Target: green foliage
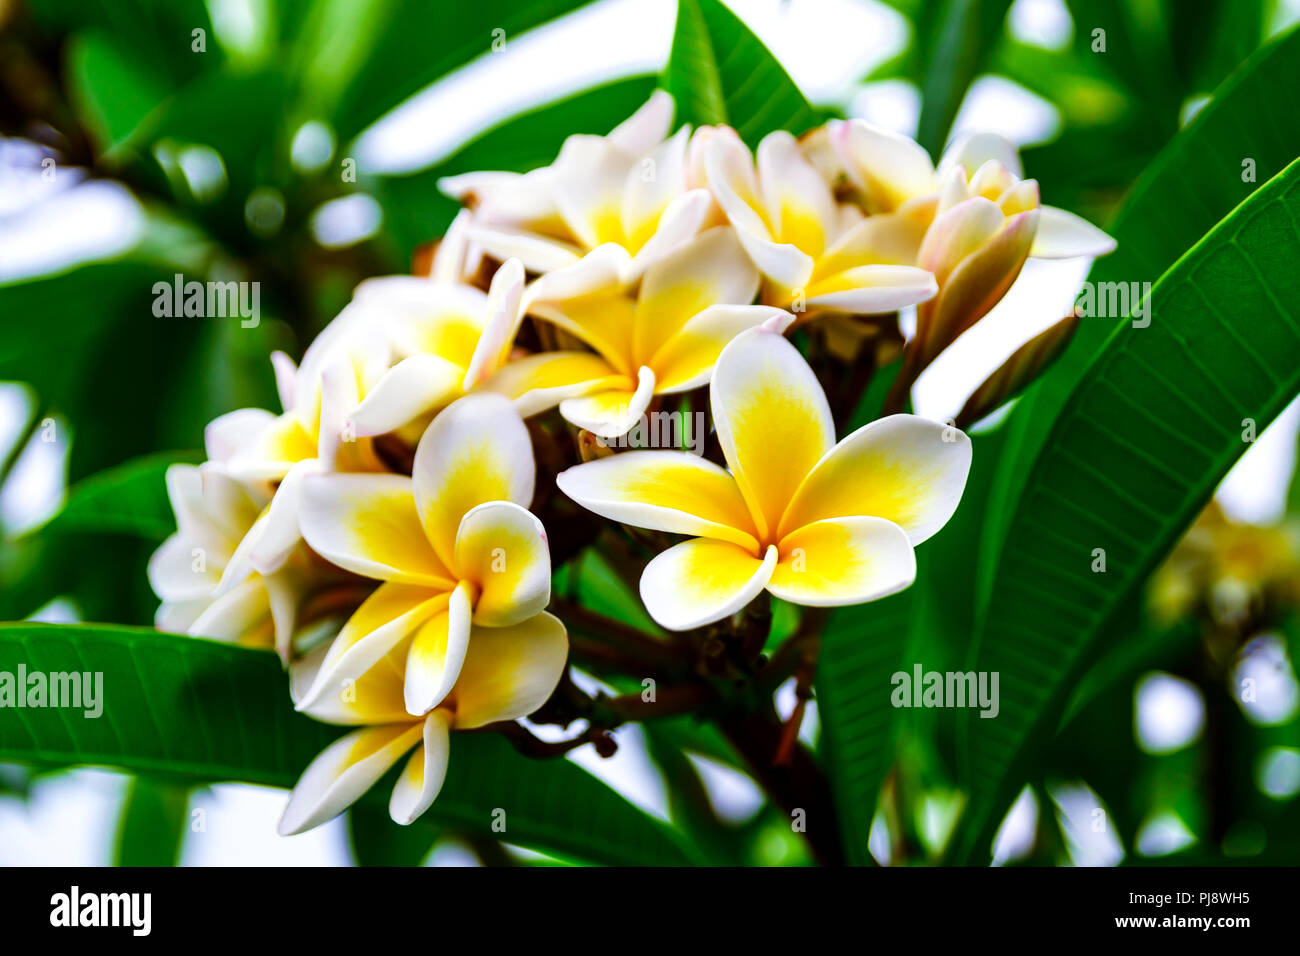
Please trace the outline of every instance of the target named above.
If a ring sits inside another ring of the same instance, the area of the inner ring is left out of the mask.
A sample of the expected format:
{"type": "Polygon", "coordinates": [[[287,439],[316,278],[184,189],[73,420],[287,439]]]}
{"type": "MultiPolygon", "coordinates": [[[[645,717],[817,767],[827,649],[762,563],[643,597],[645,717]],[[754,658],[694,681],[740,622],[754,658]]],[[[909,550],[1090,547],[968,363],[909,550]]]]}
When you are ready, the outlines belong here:
{"type": "Polygon", "coordinates": [[[119,825],[115,863],[119,866],[175,866],[178,860],[185,832],[189,823],[189,792],[185,787],[140,775],[132,781],[119,825]]]}
{"type": "Polygon", "coordinates": [[[672,49],[664,75],[664,86],[677,100],[677,122],[732,125],[746,142],[754,146],[767,134],[780,128],[798,134],[817,124],[820,119],[779,63],[745,25],[718,0],[680,0],[672,49]]]}
{"type": "Polygon", "coordinates": [[[166,492],[164,477],[167,468],[173,463],[197,463],[203,459],[198,453],[159,453],[145,456],[105,470],[79,483],[70,490],[67,500],[47,530],[56,530],[61,533],[86,532],[105,534],[130,534],[158,543],[175,529],[175,520],[166,492]]]}
{"type": "MultiPolygon", "coordinates": [[[[947,859],[982,864],[1003,809],[1028,782],[1044,808],[1035,862],[1061,862],[1064,854],[1047,795],[1055,779],[1082,779],[1100,795],[1128,848],[1153,806],[1172,806],[1201,834],[1216,810],[1185,786],[1203,752],[1151,758],[1132,739],[1133,682],[1147,669],[1181,663],[1198,647],[1195,627],[1154,628],[1140,613],[1141,584],[1242,451],[1242,420],[1261,428],[1299,391],[1300,132],[1278,95],[1300,87],[1300,31],[1258,50],[1272,5],[1221,0],[1068,0],[1074,35],[1060,51],[1017,39],[1006,29],[1011,0],[889,0],[911,26],[910,43],[869,78],[905,78],[921,92],[918,140],[938,155],[972,83],[986,73],[1008,77],[1058,108],[1061,132],[1023,154],[1047,201],[1109,223],[1120,249],[1093,268],[1091,282],[1152,282],[1150,327],[1132,328],[1127,317],[1085,318],[1066,352],[996,430],[976,436],[973,472],[958,516],[920,551],[917,584],[884,601],[829,614],[814,686],[823,729],[817,758],[829,778],[847,861],[869,865],[868,836],[876,813],[933,860],[945,841],[918,835],[919,793],[969,793],[947,859]],[[890,675],[914,664],[1000,672],[1003,710],[995,721],[892,707],[890,675]],[[1188,101],[1212,92],[1210,102],[1180,131],[1188,101]],[[1106,549],[1106,573],[1092,572],[1093,548],[1106,549]]],[[[197,0],[47,0],[28,5],[33,50],[51,52],[42,115],[14,117],[64,133],[69,162],[122,181],[146,206],[145,237],[121,258],[0,286],[0,377],[32,386],[34,424],[52,416],[70,439],[67,502],[46,526],[0,543],[0,616],[20,619],[54,598],[69,597],[87,619],[147,624],[156,605],[143,575],[147,555],[174,527],[161,476],[170,462],[196,460],[202,437],[204,423],[238,406],[278,407],[267,357],[273,347],[299,352],[364,276],[406,269],[415,248],[438,237],[457,210],[436,181],[469,170],[525,171],[549,163],[571,133],[607,133],[661,85],[676,97],[678,123],[729,123],[751,146],[775,129],[800,134],[825,119],[751,30],[720,0],[680,0],[664,74],[617,80],[510,117],[421,171],[346,181],[338,172],[360,132],[431,83],[590,0],[492,0],[455,4],[405,0],[271,0],[255,5],[256,40],[243,45],[197,0]],[[264,284],[262,324],[154,318],[152,286],[182,270],[197,277],[229,272],[264,284]],[[320,204],[359,191],[375,196],[385,213],[380,236],[343,251],[320,249],[307,225],[320,204]],[[306,121],[324,122],[336,144],[324,166],[306,170],[290,161],[292,138],[306,121]],[[196,191],[176,161],[194,145],[216,151],[222,171],[211,193],[196,191]],[[246,203],[260,189],[283,204],[283,220],[266,231],[251,224],[246,203]]],[[[131,627],[0,624],[0,669],[103,671],[109,708],[99,721],[56,710],[0,710],[0,759],[43,768],[95,763],[135,774],[118,833],[116,861],[130,866],[176,862],[191,787],[225,779],[290,787],[313,756],[340,732],[294,713],[278,661],[265,653],[131,627]]],[[[418,825],[399,829],[384,813],[392,773],[348,816],[359,863],[415,865],[441,837],[464,837],[491,858],[505,840],[568,861],[627,864],[804,862],[779,808],[770,805],[742,828],[720,823],[689,752],[738,768],[744,763],[716,727],[691,715],[646,724],[650,755],[667,779],[672,825],[661,824],[569,761],[524,759],[495,734],[456,734],[445,789],[418,825]],[[505,809],[506,832],[492,829],[495,808],[505,809]]],[[[1235,751],[1230,809],[1270,826],[1269,860],[1294,847],[1294,812],[1252,790],[1248,756],[1266,745],[1296,746],[1297,726],[1252,728],[1225,698],[1206,702],[1235,751]]],[[[556,593],[662,641],[625,573],[590,549],[557,573],[556,593]]],[[[1225,862],[1217,844],[1178,855],[1173,862],[1225,862]]],[[[873,418],[890,377],[882,371],[861,409],[873,418]]],[[[797,626],[782,607],[769,652],[797,626]]]]}
{"type": "Polygon", "coordinates": [[[1010,523],[973,669],[1001,673],[1002,711],[997,721],[966,720],[972,805],[964,822],[963,860],[985,852],[996,812],[1015,794],[1014,771],[1033,755],[1035,742],[1052,732],[1067,689],[1083,668],[1091,645],[1110,614],[1154,566],[1206,502],[1232,463],[1249,447],[1241,432],[1246,419],[1263,429],[1300,390],[1300,368],[1293,359],[1300,350],[1300,278],[1284,264],[1300,256],[1300,165],[1297,161],[1254,194],[1167,272],[1150,293],[1150,327],[1116,329],[1069,397],[1029,475],[1024,495],[1010,523]],[[1097,548],[1104,552],[1105,572],[1097,573],[1097,548]],[[1256,316],[1254,323],[1238,322],[1242,314],[1256,316]]]}
{"type": "MultiPolygon", "coordinates": [[[[158,775],[185,784],[235,780],[279,786],[292,786],[302,769],[340,730],[299,715],[288,706],[288,683],[274,655],[199,639],[141,629],[85,625],[0,625],[0,670],[16,674],[20,662],[31,672],[102,672],[105,708],[98,720],[56,708],[0,710],[0,759],[62,765],[91,764],[158,775]]],[[[596,779],[568,761],[527,761],[496,735],[457,735],[446,783],[427,822],[495,838],[493,810],[501,808],[510,842],[603,863],[682,863],[688,859],[673,832],[644,814],[596,779]]],[[[384,804],[388,794],[381,783],[368,798],[384,804]]]]}

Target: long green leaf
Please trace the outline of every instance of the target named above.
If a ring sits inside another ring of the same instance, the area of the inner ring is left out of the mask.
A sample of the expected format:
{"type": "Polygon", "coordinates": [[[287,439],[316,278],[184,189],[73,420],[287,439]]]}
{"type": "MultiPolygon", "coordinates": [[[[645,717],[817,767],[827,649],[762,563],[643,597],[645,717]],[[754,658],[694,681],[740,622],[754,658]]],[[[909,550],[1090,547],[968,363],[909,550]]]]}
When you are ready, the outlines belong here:
{"type": "MultiPolygon", "coordinates": [[[[1242,64],[1191,123],[1144,173],[1111,229],[1119,244],[1116,253],[1098,261],[1089,278],[1093,282],[1154,282],[1200,238],[1258,187],[1300,155],[1300,124],[1285,121],[1277,111],[1276,91],[1300,88],[1300,31],[1293,31],[1242,64]],[[1256,180],[1246,181],[1244,160],[1254,160],[1256,180]]],[[[985,597],[1004,537],[1029,471],[1066,400],[1111,333],[1129,320],[1123,317],[1082,320],[1074,337],[1049,374],[1025,395],[1010,421],[1009,446],[988,511],[989,530],[980,566],[985,597]]]]}
{"type": "MultiPolygon", "coordinates": [[[[287,681],[274,655],[209,641],[139,629],[88,625],[0,625],[0,673],[16,674],[20,663],[29,671],[103,673],[103,713],[97,720],[76,709],[0,708],[0,759],[46,764],[93,764],[165,775],[193,783],[229,780],[290,787],[310,760],[341,731],[295,713],[289,703],[287,681]]],[[[563,760],[533,761],[520,756],[497,734],[464,734],[453,737],[449,772],[441,794],[425,818],[429,822],[602,863],[671,865],[688,860],[672,832],[574,764],[563,760]],[[504,819],[505,833],[493,831],[493,821],[504,819]]],[[[387,803],[381,783],[367,799],[387,803]]]]}
{"type": "Polygon", "coordinates": [[[117,866],[175,866],[178,860],[188,819],[189,791],[185,786],[148,777],[137,777],[132,781],[119,824],[115,861],[117,866]]]}
{"type": "Polygon", "coordinates": [[[937,10],[931,9],[933,29],[924,62],[921,113],[918,122],[918,141],[935,156],[941,151],[969,86],[981,70],[994,49],[1011,4],[1009,0],[939,0],[937,10]]]}
{"type": "Polygon", "coordinates": [[[819,123],[819,117],[782,66],[745,24],[718,0],[679,0],[672,46],[662,83],[677,101],[677,122],[732,125],[746,142],[753,145],[770,132],[783,129],[799,134],[819,123]]]}
{"type": "Polygon", "coordinates": [[[1300,390],[1300,203],[1300,164],[1298,160],[1249,198],[1164,275],[1151,293],[1149,327],[1118,327],[1065,404],[1028,479],[1022,502],[1011,522],[974,668],[1000,674],[1001,711],[994,720],[966,719],[972,802],[963,826],[962,860],[979,859],[987,850],[996,818],[1020,780],[1017,771],[1051,733],[1106,619],[1138,585],[1203,506],[1234,461],[1249,447],[1241,434],[1246,419],[1263,429],[1300,390]],[[1105,572],[1097,573],[1098,550],[1104,550],[1105,572]]]}
{"type": "Polygon", "coordinates": [[[426,0],[380,0],[362,5],[348,0],[327,0],[312,10],[312,27],[304,31],[306,93],[321,95],[309,87],[317,83],[336,94],[331,116],[341,142],[349,139],[385,113],[442,76],[480,56],[508,47],[518,36],[532,28],[586,5],[591,0],[479,0],[457,3],[433,3],[426,0]]]}
{"type": "Polygon", "coordinates": [[[904,720],[916,716],[912,711],[892,707],[892,674],[902,671],[910,674],[916,662],[927,671],[944,670],[959,663],[968,636],[972,630],[975,611],[974,584],[968,569],[977,559],[983,502],[988,494],[1005,429],[990,434],[975,436],[972,470],[960,510],[943,530],[918,550],[918,578],[911,588],[878,602],[840,609],[831,615],[824,632],[815,685],[824,746],[847,858],[855,865],[869,865],[868,840],[880,790],[895,758],[904,720]]]}

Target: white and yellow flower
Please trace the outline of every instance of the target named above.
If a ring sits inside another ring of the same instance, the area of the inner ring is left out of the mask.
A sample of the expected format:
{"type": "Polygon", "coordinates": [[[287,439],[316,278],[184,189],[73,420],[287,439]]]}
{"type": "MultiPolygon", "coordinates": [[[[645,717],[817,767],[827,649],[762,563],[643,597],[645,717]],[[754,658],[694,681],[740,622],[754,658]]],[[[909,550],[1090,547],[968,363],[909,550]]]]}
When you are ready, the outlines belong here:
{"type": "Polygon", "coordinates": [[[355,437],[373,437],[401,429],[415,443],[433,414],[484,382],[507,361],[522,318],[521,305],[525,274],[519,260],[506,260],[494,274],[488,294],[473,286],[418,277],[396,276],[366,280],[358,288],[353,302],[375,316],[373,326],[391,348],[390,365],[370,387],[345,420],[345,426],[355,437]]]}
{"type": "Polygon", "coordinates": [[[718,128],[707,142],[706,168],[710,188],[738,234],[744,248],[766,279],[764,302],[801,311],[831,310],[863,314],[887,313],[925,301],[937,292],[934,278],[916,265],[888,255],[863,239],[871,230],[856,207],[838,203],[825,179],[788,132],[771,132],[758,146],[756,161],[732,129],[718,128]]]}
{"type": "Polygon", "coordinates": [[[448,196],[473,204],[475,221],[468,234],[484,251],[498,259],[519,258],[530,272],[542,274],[575,264],[584,254],[604,244],[616,244],[628,253],[621,279],[630,283],[650,265],[698,233],[711,212],[712,198],[706,189],[688,187],[687,153],[690,130],[686,126],[668,138],[675,104],[667,93],[658,91],[636,113],[607,136],[570,135],[553,165],[524,174],[493,172],[473,173],[441,180],[439,186],[448,196]]]}
{"type": "Polygon", "coordinates": [[[177,464],[166,469],[166,487],[178,527],[152,555],[147,568],[150,585],[162,601],[154,619],[157,629],[257,647],[275,648],[286,657],[296,620],[304,569],[299,561],[288,561],[275,572],[264,576],[254,572],[226,591],[218,591],[225,570],[237,557],[239,549],[266,506],[266,498],[227,475],[217,464],[210,462],[200,466],[177,464]]]}
{"type": "MultiPolygon", "coordinates": [[[[499,721],[513,720],[534,712],[554,692],[565,667],[568,645],[564,624],[544,611],[510,626],[472,629],[465,654],[451,688],[432,711],[415,717],[407,711],[406,671],[422,632],[407,635],[361,675],[345,694],[318,697],[313,705],[300,707],[319,720],[335,724],[363,726],[332,743],[309,764],[292,792],[278,828],[280,835],[291,835],[316,827],[342,812],[375,784],[403,755],[414,750],[392,791],[389,807],[392,820],[403,825],[413,822],[433,803],[444,782],[451,748],[448,731],[473,729],[499,721]]],[[[323,647],[294,668],[295,697],[316,682],[317,671],[329,654],[323,647]]]]}
{"type": "Polygon", "coordinates": [[[911,140],[859,120],[831,122],[829,137],[867,215],[857,237],[862,251],[886,261],[912,262],[933,274],[939,288],[936,296],[917,307],[917,333],[901,380],[907,382],[1002,299],[1029,257],[1050,259],[1104,255],[1114,250],[1115,240],[1076,215],[1040,203],[1038,184],[1024,178],[1016,148],[995,133],[965,136],[947,152],[936,170],[925,150],[911,140]]]}
{"type": "Polygon", "coordinates": [[[232,566],[222,588],[233,587],[250,571],[273,572],[300,540],[298,514],[303,480],[309,475],[332,472],[380,473],[385,470],[371,439],[393,431],[414,446],[434,413],[485,381],[507,360],[522,317],[520,304],[525,274],[517,261],[507,261],[496,272],[489,293],[448,279],[465,253],[463,235],[440,252],[441,262],[435,261],[436,278],[394,276],[363,281],[348,306],[306,351],[301,369],[280,352],[273,357],[285,412],[278,416],[259,409],[244,409],[219,418],[209,426],[208,439],[232,474],[247,482],[263,482],[275,488],[267,518],[259,523],[246,550],[247,561],[232,566]]]}
{"type": "Polygon", "coordinates": [[[685,452],[639,451],[620,453],[570,468],[556,477],[559,489],[590,511],[625,524],[692,536],[652,559],[640,580],[641,597],[652,617],[664,627],[680,631],[718,621],[742,609],[763,590],[798,605],[831,606],[871,601],[907,587],[915,577],[914,547],[939,530],[953,514],[963,491],[971,459],[970,441],[962,432],[906,414],[873,421],[836,444],[832,417],[824,392],[798,350],[780,335],[762,328],[741,333],[722,351],[711,382],[711,409],[728,469],[685,452]]]}
{"type": "Polygon", "coordinates": [[[649,267],[635,290],[627,290],[620,280],[620,265],[627,253],[613,245],[602,246],[571,267],[542,276],[529,287],[525,299],[526,310],[574,335],[595,352],[559,351],[541,353],[511,362],[488,387],[527,395],[520,408],[527,414],[542,403],[559,401],[560,412],[569,422],[605,438],[625,434],[642,416],[655,396],[682,392],[706,385],[720,350],[739,332],[766,322],[789,321],[790,315],[774,308],[749,305],[757,289],[758,275],[729,227],[715,227],[699,235],[649,267]]]}
{"type": "Polygon", "coordinates": [[[384,582],[354,613],[330,647],[299,705],[309,711],[341,692],[412,634],[405,669],[405,705],[410,715],[425,715],[446,697],[459,673],[470,642],[471,624],[498,628],[517,624],[543,610],[550,596],[550,556],[542,523],[526,509],[534,492],[535,466],[527,429],[509,401],[496,394],[476,394],[459,399],[436,417],[415,452],[413,476],[393,474],[313,474],[304,480],[300,518],[303,535],[314,551],[344,570],[384,582]]]}
{"type": "Polygon", "coordinates": [[[317,338],[307,350],[299,367],[286,355],[278,351],[271,356],[283,412],[278,415],[261,408],[243,408],[214,419],[204,433],[209,457],[245,486],[263,489],[269,504],[240,550],[239,560],[230,562],[219,588],[224,591],[239,586],[251,573],[271,574],[280,567],[301,540],[296,517],[303,479],[310,474],[326,470],[377,472],[384,469],[369,440],[351,441],[345,422],[363,394],[380,379],[388,365],[388,346],[375,328],[373,316],[349,305],[317,338]]]}

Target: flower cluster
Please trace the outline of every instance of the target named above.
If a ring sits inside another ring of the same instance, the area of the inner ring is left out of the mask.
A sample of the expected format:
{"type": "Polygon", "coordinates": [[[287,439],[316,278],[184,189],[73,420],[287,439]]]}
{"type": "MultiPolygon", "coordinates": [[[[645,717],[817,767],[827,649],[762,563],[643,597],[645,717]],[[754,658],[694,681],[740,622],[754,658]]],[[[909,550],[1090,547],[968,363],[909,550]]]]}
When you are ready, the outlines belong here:
{"type": "Polygon", "coordinates": [[[1003,296],[1028,256],[1098,255],[1113,244],[1083,220],[1043,205],[1008,144],[987,135],[962,142],[935,167],[916,143],[856,121],[832,122],[801,137],[773,132],[752,153],[729,127],[672,128],[673,100],[661,92],[608,136],[570,136],[553,165],[526,173],[482,172],[442,181],[444,190],[465,203],[422,275],[369,279],[296,364],[282,353],[272,359],[282,410],[240,409],[210,423],[202,466],[174,465],[167,477],[178,528],[150,562],[160,628],[276,650],[290,671],[295,706],[320,720],[356,727],[316,757],[292,793],[280,831],[301,832],[338,814],[410,752],[391,799],[392,818],[407,824],[432,804],[447,772],[450,733],[532,715],[558,687],[570,654],[565,625],[549,613],[552,555],[542,507],[580,507],[664,546],[644,567],[639,590],[651,617],[670,632],[721,625],[764,592],[801,606],[865,603],[909,586],[915,575],[914,547],[941,529],[957,508],[971,461],[971,443],[960,430],[903,413],[882,416],[837,441],[836,376],[862,384],[902,348],[901,389],[1003,296]],[[703,455],[670,447],[616,452],[609,446],[653,412],[708,408],[714,439],[703,455]],[[917,307],[917,334],[904,348],[896,331],[898,310],[917,307]],[[812,342],[827,344],[823,361],[806,358],[812,342]]]}

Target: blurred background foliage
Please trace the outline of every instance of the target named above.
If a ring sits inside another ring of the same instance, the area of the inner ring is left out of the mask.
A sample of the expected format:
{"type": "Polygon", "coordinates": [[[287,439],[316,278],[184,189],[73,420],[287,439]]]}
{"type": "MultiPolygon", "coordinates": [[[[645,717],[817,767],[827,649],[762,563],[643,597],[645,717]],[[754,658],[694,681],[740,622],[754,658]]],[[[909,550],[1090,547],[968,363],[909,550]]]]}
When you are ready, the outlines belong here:
{"type": "MultiPolygon", "coordinates": [[[[646,99],[658,76],[628,75],[508,118],[419,170],[384,174],[356,162],[357,137],[411,97],[506,42],[593,3],[589,0],[376,0],[37,0],[0,0],[0,132],[34,150],[0,166],[15,201],[0,208],[0,221],[78,181],[121,183],[139,203],[141,218],[125,247],[107,259],[63,263],[32,278],[4,272],[0,292],[0,380],[24,383],[23,419],[0,461],[1,486],[52,421],[67,455],[64,506],[42,527],[0,528],[0,619],[22,621],[60,601],[65,617],[147,626],[155,606],[143,563],[172,526],[159,477],[167,462],[196,459],[206,421],[237,406],[276,406],[268,352],[299,354],[366,276],[407,271],[423,244],[438,238],[457,208],[435,189],[439,177],[479,169],[527,170],[550,162],[569,133],[605,133],[646,99]],[[241,278],[261,283],[262,324],[154,319],[151,287],[179,271],[189,278],[241,278]],[[339,238],[322,225],[331,208],[371,224],[339,238]]],[[[1051,738],[1017,782],[1023,839],[999,857],[1041,863],[1165,860],[1282,862],[1300,855],[1300,727],[1293,669],[1300,633],[1294,529],[1238,525],[1209,511],[1147,588],[1110,618],[1051,738]],[[1175,746],[1144,737],[1138,711],[1144,694],[1185,699],[1199,721],[1175,746]],[[1244,674],[1293,699],[1290,707],[1254,708],[1236,690],[1244,674]],[[1093,807],[1106,808],[1108,827],[1072,833],[1093,807]]],[[[1026,173],[1045,184],[1045,199],[1110,228],[1137,181],[1226,78],[1300,12],[1276,0],[1064,0],[1065,39],[1035,44],[1009,28],[1012,0],[888,0],[908,28],[903,48],[875,65],[861,82],[902,81],[920,98],[913,133],[937,157],[974,83],[997,76],[1043,98],[1060,120],[1054,135],[1023,150],[1026,173]]],[[[833,775],[851,861],[914,863],[944,859],[962,806],[960,727],[942,711],[860,711],[852,671],[889,674],[899,659],[924,660],[929,671],[961,668],[977,625],[983,508],[967,506],[924,556],[917,588],[829,625],[859,648],[839,672],[818,676],[818,699],[846,722],[818,742],[833,775]]],[[[720,735],[683,718],[645,726],[647,752],[666,777],[673,827],[702,859],[735,863],[808,863],[808,852],[773,806],[737,823],[720,819],[703,763],[736,774],[744,764],[720,735]]],[[[116,857],[122,863],[172,862],[179,852],[191,782],[142,776],[133,780],[118,830],[116,857]]],[[[766,76],[759,99],[784,97],[780,126],[850,112],[850,90],[838,102],[807,102],[753,36],[715,0],[682,0],[677,30],[695,29],[719,50],[754,47],[741,65],[766,76]]],[[[448,815],[417,834],[399,833],[368,803],[349,817],[360,862],[419,862],[441,838],[463,839],[482,862],[519,862],[499,841],[456,818],[454,793],[438,802],[448,815]]],[[[634,596],[590,553],[556,580],[561,594],[652,632],[634,596]]],[[[752,112],[728,75],[713,77],[730,115],[705,115],[712,100],[690,101],[691,68],[676,42],[664,79],[688,120],[743,124],[752,112]]],[[[1297,154],[1292,92],[1268,85],[1244,136],[1271,124],[1283,161],[1297,154]]],[[[978,504],[996,488],[1007,432],[981,435],[969,497],[978,504]]],[[[635,833],[648,859],[673,860],[679,845],[612,813],[609,833],[635,833]]],[[[539,825],[546,860],[628,858],[556,839],[539,825]]],[[[44,769],[0,765],[0,796],[20,798],[44,769]]],[[[1180,254],[1252,190],[1206,204],[1205,222],[1176,249],[1180,254]]],[[[772,647],[798,626],[792,614],[778,608],[772,647]]],[[[1294,51],[1270,68],[1294,74],[1294,51]]],[[[1196,203],[1197,183],[1183,182],[1184,202],[1196,203]]]]}

